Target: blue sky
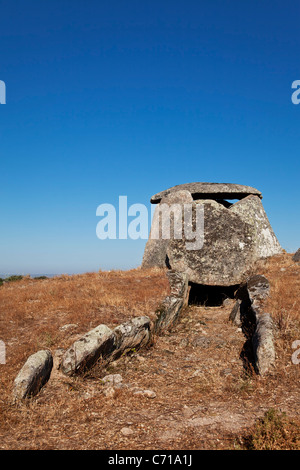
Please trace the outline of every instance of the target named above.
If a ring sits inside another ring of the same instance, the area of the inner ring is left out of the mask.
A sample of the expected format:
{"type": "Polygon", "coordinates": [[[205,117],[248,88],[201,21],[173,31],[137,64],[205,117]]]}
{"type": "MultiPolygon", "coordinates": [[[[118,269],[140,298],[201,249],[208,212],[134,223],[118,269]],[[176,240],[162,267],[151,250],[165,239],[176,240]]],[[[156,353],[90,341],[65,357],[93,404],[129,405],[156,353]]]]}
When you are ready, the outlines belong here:
{"type": "Polygon", "coordinates": [[[0,79],[6,83],[6,105],[0,105],[0,273],[69,273],[111,269],[128,269],[140,265],[146,240],[99,240],[96,236],[96,208],[103,203],[118,204],[119,195],[127,195],[129,205],[136,203],[146,204],[150,211],[149,200],[152,194],[177,184],[197,181],[238,183],[253,186],[262,191],[265,210],[282,247],[291,253],[299,247],[299,203],[300,107],[291,103],[292,81],[300,79],[299,55],[300,45],[299,25],[300,4],[294,1],[222,0],[142,0],[98,0],[0,1],[0,79]]]}

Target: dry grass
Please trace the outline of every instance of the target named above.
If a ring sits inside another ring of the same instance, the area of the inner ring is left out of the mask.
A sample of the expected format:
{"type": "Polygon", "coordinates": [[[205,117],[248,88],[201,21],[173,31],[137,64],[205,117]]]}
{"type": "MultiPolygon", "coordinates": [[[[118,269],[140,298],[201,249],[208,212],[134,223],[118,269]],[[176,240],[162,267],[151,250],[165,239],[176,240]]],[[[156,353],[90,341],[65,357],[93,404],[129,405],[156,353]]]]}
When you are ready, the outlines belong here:
{"type": "Polygon", "coordinates": [[[29,355],[40,349],[49,348],[53,350],[57,348],[67,348],[74,340],[74,334],[80,336],[98,325],[103,323],[112,328],[136,316],[146,315],[152,318],[159,303],[169,292],[169,284],[164,270],[154,268],[148,270],[112,271],[106,272],[88,273],[80,275],[65,275],[42,280],[37,280],[27,277],[22,280],[3,284],[0,288],[0,324],[1,340],[5,342],[6,348],[6,365],[2,367],[1,382],[5,375],[15,372],[22,365],[29,355]],[[78,325],[68,330],[63,331],[61,327],[68,324],[78,325]]]}
{"type": "Polygon", "coordinates": [[[256,272],[266,276],[270,283],[270,295],[264,306],[264,310],[271,314],[277,328],[276,347],[277,345],[278,358],[286,364],[290,362],[291,355],[293,352],[292,346],[293,342],[300,339],[300,264],[292,261],[292,254],[284,253],[259,262],[256,267],[256,272]]]}
{"type": "Polygon", "coordinates": [[[286,414],[271,408],[264,415],[264,416],[257,421],[251,430],[250,434],[245,437],[241,448],[248,450],[299,450],[300,446],[300,435],[299,431],[300,427],[300,423],[292,420],[287,417],[286,414]]]}
{"type": "Polygon", "coordinates": [[[123,358],[103,373],[120,373],[127,387],[119,389],[111,399],[104,395],[100,369],[85,378],[81,377],[72,379],[55,374],[37,397],[29,402],[16,406],[11,405],[11,390],[14,378],[27,357],[41,347],[48,347],[53,353],[58,348],[66,348],[80,335],[101,323],[114,326],[132,317],[145,314],[152,316],[159,302],[169,291],[167,279],[163,270],[143,270],[103,272],[35,281],[27,279],[0,287],[0,318],[1,338],[7,343],[7,365],[0,365],[0,449],[183,449],[266,448],[268,441],[272,448],[299,448],[299,378],[300,366],[291,362],[292,342],[300,339],[299,288],[299,264],[293,263],[290,255],[284,254],[262,262],[256,268],[256,272],[266,275],[271,285],[271,295],[266,307],[273,316],[277,326],[276,347],[277,355],[276,366],[267,377],[259,377],[245,372],[240,355],[245,342],[243,334],[228,321],[231,305],[224,308],[187,307],[180,321],[170,333],[156,338],[153,347],[123,358]],[[129,385],[155,390],[157,397],[152,400],[135,395],[129,385]],[[264,414],[271,409],[285,411],[290,418],[275,419],[277,415],[264,420],[264,414]],[[61,331],[60,326],[73,322],[79,326],[74,330],[61,331]],[[122,436],[121,429],[125,426],[133,430],[132,436],[122,436]]]}
{"type": "Polygon", "coordinates": [[[256,267],[257,272],[266,276],[270,283],[271,290],[271,294],[265,306],[266,310],[272,315],[273,319],[277,322],[278,326],[283,333],[292,333],[292,329],[295,323],[300,323],[300,264],[293,262],[291,254],[284,253],[259,262],[256,267]]]}

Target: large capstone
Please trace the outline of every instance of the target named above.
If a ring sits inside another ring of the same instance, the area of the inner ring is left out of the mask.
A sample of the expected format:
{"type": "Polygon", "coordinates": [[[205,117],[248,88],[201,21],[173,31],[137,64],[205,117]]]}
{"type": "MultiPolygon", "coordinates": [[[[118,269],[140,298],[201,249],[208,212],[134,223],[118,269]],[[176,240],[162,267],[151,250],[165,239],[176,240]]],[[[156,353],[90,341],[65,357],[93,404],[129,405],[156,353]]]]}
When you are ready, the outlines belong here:
{"type": "Polygon", "coordinates": [[[256,261],[282,252],[282,249],[273,231],[261,201],[262,195],[259,191],[252,187],[233,184],[203,183],[192,183],[184,185],[179,185],[157,194],[151,198],[152,203],[158,204],[154,213],[149,239],[146,245],[142,264],[144,268],[153,266],[166,267],[187,274],[189,281],[196,284],[216,286],[231,286],[239,284],[243,281],[256,261]],[[170,231],[162,230],[163,219],[166,227],[170,222],[170,231]],[[175,230],[181,223],[181,233],[175,230]],[[230,200],[239,200],[232,204],[230,200]],[[195,239],[190,239],[192,233],[195,239]],[[190,217],[185,216],[189,213],[190,217]]]}
{"type": "Polygon", "coordinates": [[[249,195],[255,195],[262,199],[262,193],[253,187],[243,185],[228,183],[211,183],[197,182],[195,183],[190,183],[179,185],[173,187],[158,193],[152,196],[150,202],[156,204],[160,202],[162,198],[178,191],[188,191],[194,199],[241,199],[249,195]]]}

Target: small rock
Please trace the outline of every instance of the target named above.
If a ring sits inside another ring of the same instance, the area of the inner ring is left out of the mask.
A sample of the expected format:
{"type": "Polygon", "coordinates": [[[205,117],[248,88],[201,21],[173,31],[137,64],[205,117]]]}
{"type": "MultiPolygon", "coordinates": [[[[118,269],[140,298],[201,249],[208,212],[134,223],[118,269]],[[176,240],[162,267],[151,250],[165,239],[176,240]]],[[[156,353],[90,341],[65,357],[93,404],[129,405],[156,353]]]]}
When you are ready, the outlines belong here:
{"type": "Polygon", "coordinates": [[[223,369],[220,373],[221,376],[224,377],[232,375],[232,370],[229,368],[225,368],[227,369],[223,369]]]}
{"type": "Polygon", "coordinates": [[[101,379],[101,382],[105,385],[109,385],[107,386],[113,385],[117,385],[121,383],[122,381],[123,380],[121,375],[119,374],[110,374],[101,379]]]}
{"type": "Polygon", "coordinates": [[[76,324],[67,324],[62,326],[58,329],[61,331],[66,331],[71,329],[75,329],[79,326],[76,324]]]}
{"type": "Polygon", "coordinates": [[[192,377],[198,377],[202,375],[201,373],[201,369],[196,369],[192,375],[192,377]]]}
{"type": "Polygon", "coordinates": [[[192,342],[192,344],[195,348],[196,347],[208,348],[211,342],[212,341],[208,338],[204,336],[198,336],[200,337],[195,337],[192,342]]]}
{"type": "Polygon", "coordinates": [[[133,393],[133,395],[140,396],[144,396],[148,398],[152,399],[156,397],[156,393],[154,391],[150,390],[138,390],[133,393]]]}
{"type": "Polygon", "coordinates": [[[116,393],[114,388],[110,386],[111,387],[106,388],[103,392],[104,395],[108,398],[114,398],[114,397],[116,393]]]}
{"type": "Polygon", "coordinates": [[[134,432],[133,430],[127,427],[123,427],[121,430],[121,433],[125,436],[129,436],[133,434],[134,432]]]}
{"type": "Polygon", "coordinates": [[[146,360],[143,356],[137,355],[136,358],[139,362],[143,363],[147,361],[146,360]]]}
{"type": "Polygon", "coordinates": [[[183,413],[184,417],[189,418],[191,418],[194,413],[192,409],[186,405],[184,405],[183,409],[183,413]]]}
{"type": "Polygon", "coordinates": [[[148,397],[146,398],[150,398],[152,399],[156,397],[156,393],[154,391],[150,390],[145,390],[144,392],[144,396],[148,397]]]}

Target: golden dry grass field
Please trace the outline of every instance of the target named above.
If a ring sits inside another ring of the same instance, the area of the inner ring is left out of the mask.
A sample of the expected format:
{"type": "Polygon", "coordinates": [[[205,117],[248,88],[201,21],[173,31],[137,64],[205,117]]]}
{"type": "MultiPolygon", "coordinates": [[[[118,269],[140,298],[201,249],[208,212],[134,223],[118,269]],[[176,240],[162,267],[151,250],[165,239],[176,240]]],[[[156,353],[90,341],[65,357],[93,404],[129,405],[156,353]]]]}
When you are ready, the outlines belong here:
{"type": "Polygon", "coordinates": [[[113,327],[135,316],[147,315],[154,319],[156,309],[161,301],[170,291],[165,271],[160,269],[103,272],[36,280],[28,277],[20,281],[5,283],[0,287],[0,339],[6,343],[6,364],[0,364],[0,449],[140,449],[299,449],[300,395],[299,390],[300,364],[292,362],[293,342],[300,339],[299,275],[300,265],[293,262],[290,254],[284,254],[259,263],[255,271],[266,276],[270,280],[271,294],[264,308],[273,316],[276,327],[276,365],[266,377],[261,377],[244,368],[242,356],[245,340],[241,330],[228,321],[232,303],[222,307],[187,306],[182,313],[180,320],[169,332],[154,338],[151,346],[123,357],[105,369],[99,364],[86,376],[70,378],[63,376],[55,366],[49,381],[36,398],[17,405],[12,403],[11,396],[14,379],[29,355],[40,349],[49,349],[57,359],[59,350],[68,348],[74,340],[101,323],[113,327]],[[121,374],[123,385],[108,392],[101,379],[108,374],[121,374]],[[136,391],[153,390],[152,398],[136,391]],[[66,329],[61,328],[69,324],[74,325],[66,329]]]}

